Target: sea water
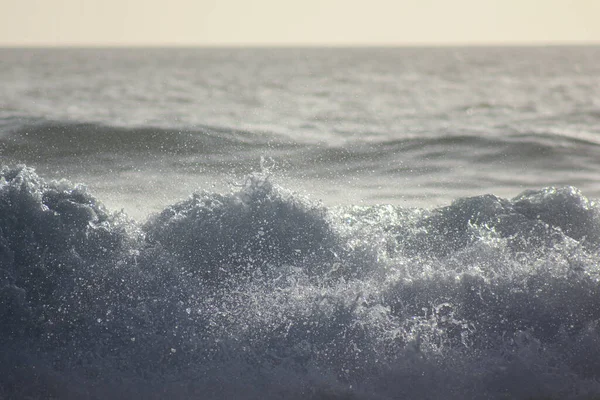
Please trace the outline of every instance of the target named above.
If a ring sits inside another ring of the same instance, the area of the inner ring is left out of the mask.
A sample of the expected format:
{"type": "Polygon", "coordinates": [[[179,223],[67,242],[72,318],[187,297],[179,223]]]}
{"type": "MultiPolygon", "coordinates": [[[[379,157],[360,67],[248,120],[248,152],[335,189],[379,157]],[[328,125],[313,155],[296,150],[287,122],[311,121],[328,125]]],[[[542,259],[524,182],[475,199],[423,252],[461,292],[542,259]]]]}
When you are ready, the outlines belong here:
{"type": "Polygon", "coordinates": [[[488,48],[255,49],[0,49],[0,384],[0,397],[12,398],[385,399],[465,399],[594,398],[600,394],[600,220],[598,172],[600,168],[600,47],[488,48]]]}

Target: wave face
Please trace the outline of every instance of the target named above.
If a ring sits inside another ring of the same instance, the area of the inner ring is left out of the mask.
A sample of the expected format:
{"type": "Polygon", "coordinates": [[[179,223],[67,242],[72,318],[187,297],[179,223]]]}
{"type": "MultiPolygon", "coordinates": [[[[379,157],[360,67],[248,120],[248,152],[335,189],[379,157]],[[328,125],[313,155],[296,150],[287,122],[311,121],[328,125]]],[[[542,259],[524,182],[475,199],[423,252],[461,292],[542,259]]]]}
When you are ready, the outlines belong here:
{"type": "Polygon", "coordinates": [[[390,206],[352,206],[327,209],[273,184],[263,175],[250,175],[237,192],[226,195],[202,192],[171,206],[141,225],[121,213],[110,213],[85,188],[62,181],[47,182],[28,167],[3,168],[0,172],[0,394],[7,398],[118,398],[369,399],[430,398],[434,399],[585,398],[600,394],[600,207],[573,187],[528,191],[510,200],[490,195],[458,199],[449,206],[428,211],[390,206]]]}
{"type": "Polygon", "coordinates": [[[544,132],[524,133],[512,129],[497,135],[482,135],[478,132],[446,133],[438,135],[357,140],[343,144],[303,143],[278,136],[272,132],[257,132],[220,126],[198,126],[181,130],[149,126],[133,127],[63,121],[29,120],[16,128],[0,132],[0,150],[5,164],[15,165],[22,164],[32,165],[45,176],[57,179],[64,177],[85,183],[101,197],[109,208],[125,208],[130,216],[141,219],[188,195],[198,185],[209,187],[224,181],[239,180],[258,167],[258,161],[266,155],[269,163],[275,165],[287,186],[300,190],[309,186],[313,194],[331,205],[350,205],[358,202],[396,204],[424,207],[440,206],[458,198],[489,191],[509,198],[529,187],[576,185],[596,199],[600,193],[596,177],[600,171],[597,153],[599,148],[596,141],[544,132]],[[140,201],[139,196],[152,186],[153,201],[140,201]],[[352,190],[348,190],[347,182],[352,181],[352,190]]]}

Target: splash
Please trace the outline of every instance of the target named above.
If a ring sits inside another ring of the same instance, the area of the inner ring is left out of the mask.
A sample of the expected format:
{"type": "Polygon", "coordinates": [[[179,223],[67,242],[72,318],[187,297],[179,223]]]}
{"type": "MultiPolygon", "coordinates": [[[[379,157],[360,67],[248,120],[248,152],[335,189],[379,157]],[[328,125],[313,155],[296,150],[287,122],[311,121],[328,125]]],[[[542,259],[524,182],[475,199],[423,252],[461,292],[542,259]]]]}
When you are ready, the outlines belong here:
{"type": "Polygon", "coordinates": [[[326,208],[272,183],[266,173],[251,175],[237,191],[226,195],[201,192],[170,206],[141,225],[121,213],[110,212],[83,187],[64,181],[47,182],[25,166],[0,171],[0,394],[10,398],[165,398],[341,398],[364,399],[420,398],[587,398],[600,394],[600,267],[600,207],[573,187],[528,191],[511,200],[489,195],[459,199],[446,207],[430,210],[386,206],[326,208]]]}

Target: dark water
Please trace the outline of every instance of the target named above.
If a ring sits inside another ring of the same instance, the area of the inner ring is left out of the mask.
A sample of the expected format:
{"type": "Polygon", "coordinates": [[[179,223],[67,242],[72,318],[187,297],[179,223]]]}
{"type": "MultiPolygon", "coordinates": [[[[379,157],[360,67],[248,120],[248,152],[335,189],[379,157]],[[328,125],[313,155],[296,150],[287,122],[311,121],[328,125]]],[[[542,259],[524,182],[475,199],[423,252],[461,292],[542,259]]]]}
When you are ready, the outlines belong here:
{"type": "Polygon", "coordinates": [[[0,153],[4,166],[0,173],[0,398],[365,399],[591,399],[600,395],[600,211],[597,180],[600,123],[600,49],[593,47],[461,49],[0,50],[0,153]]]}

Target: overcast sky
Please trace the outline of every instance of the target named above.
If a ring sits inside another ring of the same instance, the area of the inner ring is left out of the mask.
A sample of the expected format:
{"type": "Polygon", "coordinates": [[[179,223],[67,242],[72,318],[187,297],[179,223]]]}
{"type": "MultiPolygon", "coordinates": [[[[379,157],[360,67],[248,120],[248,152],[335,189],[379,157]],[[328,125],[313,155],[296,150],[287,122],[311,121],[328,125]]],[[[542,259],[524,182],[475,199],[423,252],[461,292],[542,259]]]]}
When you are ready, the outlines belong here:
{"type": "Polygon", "coordinates": [[[0,46],[43,45],[244,45],[399,45],[581,43],[600,43],[600,0],[172,0],[168,1],[146,0],[0,0],[0,46]]]}

